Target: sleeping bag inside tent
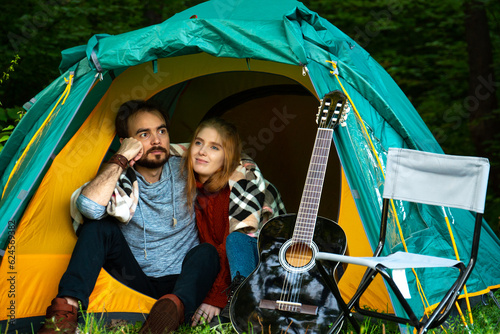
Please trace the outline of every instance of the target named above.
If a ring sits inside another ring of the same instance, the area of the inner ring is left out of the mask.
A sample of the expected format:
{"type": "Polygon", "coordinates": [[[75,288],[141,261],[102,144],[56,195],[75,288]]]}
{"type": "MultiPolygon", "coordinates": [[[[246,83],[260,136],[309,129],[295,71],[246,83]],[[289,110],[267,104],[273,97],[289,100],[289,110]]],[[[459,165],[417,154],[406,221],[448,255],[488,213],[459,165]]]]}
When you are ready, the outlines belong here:
{"type": "MultiPolygon", "coordinates": [[[[95,176],[100,166],[119,147],[113,124],[119,105],[131,99],[153,100],[167,109],[171,118],[170,137],[172,143],[188,142],[199,121],[212,116],[220,116],[234,123],[239,130],[245,152],[256,161],[266,178],[279,189],[288,212],[297,212],[317,128],[316,117],[320,99],[331,90],[342,90],[349,98],[351,109],[335,132],[318,214],[338,222],[346,234],[349,255],[370,257],[377,244],[386,153],[389,147],[405,147],[432,152],[442,152],[432,135],[403,93],[381,66],[350,38],[302,4],[293,0],[224,2],[212,0],[186,10],[160,24],[116,36],[96,35],[85,45],[64,51],[60,68],[62,75],[25,105],[27,111],[0,155],[0,182],[2,195],[0,203],[0,241],[5,251],[0,268],[2,292],[0,299],[2,327],[21,331],[39,326],[69,261],[76,240],[69,211],[70,197],[74,190],[95,176]]],[[[405,208],[400,228],[393,217],[386,252],[403,249],[456,257],[448,230],[443,230],[437,222],[443,218],[442,212],[432,207],[405,208]]],[[[110,319],[143,320],[155,300],[123,285],[103,269],[91,296],[89,311],[105,314],[110,319]]],[[[469,296],[486,293],[500,284],[500,243],[488,225],[484,223],[479,260],[467,285],[469,296]]],[[[444,275],[436,285],[436,276],[419,270],[417,282],[412,272],[407,273],[412,305],[420,305],[422,312],[437,303],[447,279],[444,275]]],[[[391,297],[382,281],[378,279],[361,302],[371,308],[398,314],[405,311],[391,297]]],[[[460,256],[467,259],[473,216],[449,210],[447,214],[454,223],[452,228],[460,256]]],[[[357,266],[348,266],[338,282],[345,300],[353,294],[364,271],[357,266]]]]}

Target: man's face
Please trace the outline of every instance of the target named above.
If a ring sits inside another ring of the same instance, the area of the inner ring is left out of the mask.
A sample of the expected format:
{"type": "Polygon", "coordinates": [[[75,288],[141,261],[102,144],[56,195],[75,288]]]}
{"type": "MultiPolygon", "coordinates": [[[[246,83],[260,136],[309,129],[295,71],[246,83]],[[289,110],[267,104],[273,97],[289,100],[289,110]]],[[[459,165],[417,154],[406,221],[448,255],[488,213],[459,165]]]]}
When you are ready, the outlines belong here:
{"type": "Polygon", "coordinates": [[[136,163],[137,165],[148,168],[158,168],[162,166],[168,161],[169,155],[169,137],[165,121],[159,112],[138,111],[128,119],[128,123],[129,135],[142,143],[144,152],[141,158],[136,163]]]}

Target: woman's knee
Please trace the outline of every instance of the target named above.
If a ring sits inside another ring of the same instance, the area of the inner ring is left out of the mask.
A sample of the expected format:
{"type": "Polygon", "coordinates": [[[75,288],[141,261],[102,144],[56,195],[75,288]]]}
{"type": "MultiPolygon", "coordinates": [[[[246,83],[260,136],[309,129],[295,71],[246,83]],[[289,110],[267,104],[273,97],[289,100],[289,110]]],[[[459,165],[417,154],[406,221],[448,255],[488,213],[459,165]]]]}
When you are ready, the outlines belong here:
{"type": "Polygon", "coordinates": [[[226,246],[227,244],[234,245],[238,245],[238,244],[251,242],[253,238],[244,233],[236,231],[231,233],[226,237],[226,246]]]}

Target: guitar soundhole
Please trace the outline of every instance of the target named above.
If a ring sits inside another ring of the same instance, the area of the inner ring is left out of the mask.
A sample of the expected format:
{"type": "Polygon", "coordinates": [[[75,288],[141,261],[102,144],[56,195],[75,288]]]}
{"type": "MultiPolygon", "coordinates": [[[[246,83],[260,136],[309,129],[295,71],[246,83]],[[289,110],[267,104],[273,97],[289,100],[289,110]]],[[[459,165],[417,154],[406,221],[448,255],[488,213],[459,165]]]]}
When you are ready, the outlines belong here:
{"type": "Polygon", "coordinates": [[[290,239],[284,243],[280,249],[279,254],[279,261],[282,267],[291,272],[304,272],[309,270],[316,265],[314,259],[318,251],[319,251],[317,245],[313,242],[310,244],[302,243],[298,242],[294,242],[290,239]]]}
{"type": "Polygon", "coordinates": [[[297,243],[289,247],[286,252],[285,257],[287,262],[293,267],[298,268],[303,267],[310,263],[313,257],[313,253],[310,247],[305,244],[301,243],[297,243]]]}

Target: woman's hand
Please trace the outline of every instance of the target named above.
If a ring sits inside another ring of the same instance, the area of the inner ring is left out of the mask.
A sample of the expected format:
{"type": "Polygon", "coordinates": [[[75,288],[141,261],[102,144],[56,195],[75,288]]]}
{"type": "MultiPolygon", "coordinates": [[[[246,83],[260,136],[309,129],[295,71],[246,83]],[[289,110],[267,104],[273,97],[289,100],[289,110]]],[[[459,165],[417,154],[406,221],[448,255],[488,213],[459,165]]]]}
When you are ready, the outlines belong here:
{"type": "Polygon", "coordinates": [[[192,322],[191,326],[194,326],[205,323],[209,323],[212,319],[215,316],[219,315],[221,310],[220,308],[213,306],[208,304],[202,303],[195,312],[192,318],[192,322]]]}

